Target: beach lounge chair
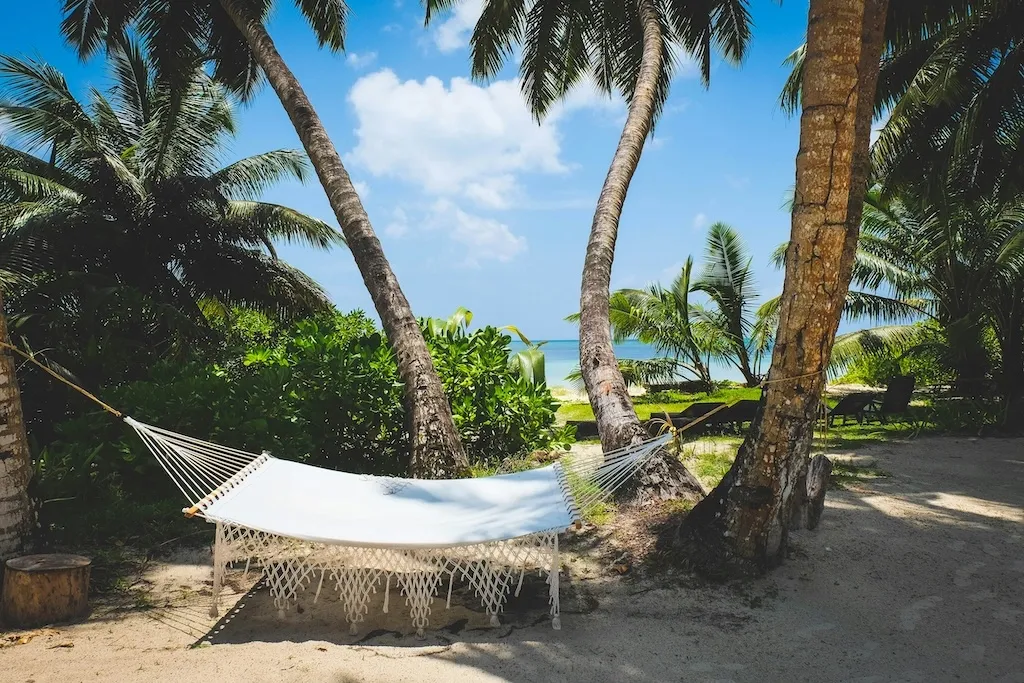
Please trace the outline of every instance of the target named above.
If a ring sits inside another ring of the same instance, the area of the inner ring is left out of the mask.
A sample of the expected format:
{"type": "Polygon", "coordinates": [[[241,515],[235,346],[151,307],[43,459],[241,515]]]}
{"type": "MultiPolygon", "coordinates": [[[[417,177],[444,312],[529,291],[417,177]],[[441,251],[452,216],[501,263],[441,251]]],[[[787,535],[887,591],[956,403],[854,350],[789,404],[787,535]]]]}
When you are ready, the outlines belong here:
{"type": "Polygon", "coordinates": [[[877,395],[869,392],[857,392],[843,396],[837,404],[831,409],[826,411],[826,417],[829,427],[833,425],[836,418],[842,416],[842,425],[846,424],[847,418],[851,417],[855,418],[859,425],[864,419],[866,411],[873,401],[876,400],[877,395]]]}
{"type": "Polygon", "coordinates": [[[576,426],[576,440],[598,438],[599,435],[597,425],[595,420],[568,420],[567,425],[576,426]]]}
{"type": "Polygon", "coordinates": [[[757,409],[760,401],[751,399],[745,399],[737,402],[733,405],[716,414],[711,418],[718,418],[718,422],[727,425],[734,431],[738,433],[742,431],[743,425],[752,421],[756,415],[757,409]]]}
{"type": "MultiPolygon", "coordinates": [[[[725,404],[722,402],[698,402],[692,404],[682,411],[671,413],[669,415],[674,426],[678,428],[686,425],[704,416],[725,404]]],[[[729,409],[723,409],[701,420],[699,425],[695,425],[694,429],[703,431],[707,427],[722,424],[721,416],[729,409]]],[[[652,414],[652,418],[659,416],[652,414]]]]}
{"type": "Polygon", "coordinates": [[[865,420],[875,419],[884,424],[892,417],[909,413],[909,406],[915,386],[915,375],[905,375],[892,378],[888,384],[885,393],[880,397],[876,395],[864,411],[865,420]]]}

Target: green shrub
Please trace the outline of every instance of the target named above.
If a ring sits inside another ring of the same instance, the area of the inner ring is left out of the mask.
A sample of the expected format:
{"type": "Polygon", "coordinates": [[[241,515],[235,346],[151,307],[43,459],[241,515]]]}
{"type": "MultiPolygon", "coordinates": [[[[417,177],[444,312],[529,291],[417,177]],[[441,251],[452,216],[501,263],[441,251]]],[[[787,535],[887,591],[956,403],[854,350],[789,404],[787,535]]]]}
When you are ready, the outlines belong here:
{"type": "MultiPolygon", "coordinates": [[[[267,330],[258,322],[243,318],[245,328],[233,334],[240,346],[224,352],[215,362],[158,362],[151,367],[147,378],[102,389],[103,398],[143,422],[250,452],[268,451],[276,456],[349,472],[398,475],[406,472],[408,447],[401,387],[392,350],[370,320],[362,312],[303,320],[283,330],[267,330]]],[[[427,330],[428,343],[453,408],[454,417],[472,464],[485,469],[540,449],[565,445],[572,440],[571,429],[554,429],[556,405],[545,385],[528,380],[510,364],[509,337],[491,326],[469,333],[462,328],[436,333],[427,330]]],[[[150,502],[178,498],[178,492],[132,429],[103,412],[90,412],[54,425],[55,438],[37,450],[33,494],[43,502],[43,524],[71,531],[60,519],[114,501],[122,508],[133,500],[150,502]]]]}
{"type": "Polygon", "coordinates": [[[886,351],[862,356],[850,363],[844,375],[837,380],[838,383],[855,383],[873,386],[885,386],[894,376],[914,374],[917,386],[923,386],[952,383],[954,376],[953,371],[934,353],[930,353],[928,349],[918,353],[898,355],[894,352],[886,351]]]}
{"type": "Polygon", "coordinates": [[[553,427],[558,406],[544,383],[536,383],[524,377],[516,366],[510,363],[509,336],[492,327],[486,327],[467,334],[464,329],[428,331],[427,336],[436,367],[448,394],[455,421],[472,464],[493,465],[511,457],[551,446],[553,441],[563,444],[572,439],[565,429],[555,433],[553,427]]]}

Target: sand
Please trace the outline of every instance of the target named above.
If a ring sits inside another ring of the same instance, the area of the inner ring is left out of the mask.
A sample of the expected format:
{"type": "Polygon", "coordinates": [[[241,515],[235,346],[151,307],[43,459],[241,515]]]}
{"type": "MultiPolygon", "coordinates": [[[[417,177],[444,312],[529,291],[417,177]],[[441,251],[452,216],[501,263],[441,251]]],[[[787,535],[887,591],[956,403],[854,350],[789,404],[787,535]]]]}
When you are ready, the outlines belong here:
{"type": "Polygon", "coordinates": [[[460,681],[698,682],[711,681],[963,681],[1024,683],[1024,440],[929,438],[868,448],[846,456],[872,463],[891,474],[830,493],[821,528],[796,536],[791,559],[767,578],[728,586],[706,586],[686,577],[664,576],[655,581],[619,576],[587,557],[567,558],[561,631],[552,631],[544,613],[542,587],[533,582],[510,606],[501,627],[491,629],[470,595],[462,592],[449,612],[439,603],[426,641],[412,636],[395,608],[387,619],[372,612],[359,637],[350,637],[335,604],[308,605],[279,622],[263,589],[249,595],[237,576],[228,601],[241,605],[218,631],[210,633],[208,552],[201,550],[152,567],[132,606],[99,605],[86,623],[0,637],[0,680],[21,683],[92,681],[322,681],[341,682],[460,681]]]}

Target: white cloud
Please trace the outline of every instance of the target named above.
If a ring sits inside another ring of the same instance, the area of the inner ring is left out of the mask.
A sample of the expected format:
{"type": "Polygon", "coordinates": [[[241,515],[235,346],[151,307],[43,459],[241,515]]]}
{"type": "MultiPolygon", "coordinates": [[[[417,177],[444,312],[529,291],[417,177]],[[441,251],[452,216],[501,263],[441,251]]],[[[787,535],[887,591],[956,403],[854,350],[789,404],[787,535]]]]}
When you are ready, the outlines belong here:
{"type": "Polygon", "coordinates": [[[440,198],[431,208],[428,224],[430,228],[446,232],[452,240],[465,248],[464,266],[479,267],[482,261],[509,262],[527,248],[525,238],[514,235],[507,225],[496,220],[466,213],[449,200],[440,198]]]}
{"type": "Polygon", "coordinates": [[[371,191],[369,186],[366,182],[360,181],[354,181],[353,184],[354,187],[361,200],[365,200],[369,196],[371,191]]]}
{"type": "Polygon", "coordinates": [[[701,212],[696,214],[693,219],[692,226],[694,231],[700,230],[708,225],[708,220],[707,215],[701,212]]]}
{"type": "Polygon", "coordinates": [[[360,69],[367,68],[377,60],[377,53],[373,51],[364,53],[350,52],[346,58],[346,63],[351,67],[355,69],[360,69]]]}
{"type": "Polygon", "coordinates": [[[469,38],[477,20],[481,16],[483,5],[483,0],[461,0],[455,7],[444,21],[440,22],[432,32],[432,36],[435,46],[442,52],[451,52],[468,46],[469,38]]]}
{"type": "Polygon", "coordinates": [[[409,229],[408,217],[406,213],[402,208],[398,207],[393,210],[390,222],[385,226],[384,231],[389,236],[397,238],[401,237],[408,233],[409,229]]]}
{"type": "Polygon", "coordinates": [[[661,136],[655,135],[655,136],[646,141],[644,149],[650,151],[654,151],[662,149],[672,139],[670,136],[660,135],[661,136]]]}
{"type": "Polygon", "coordinates": [[[452,260],[463,267],[478,268],[485,261],[509,262],[527,249],[526,238],[514,234],[508,225],[497,220],[467,212],[447,198],[439,198],[427,206],[415,207],[397,207],[392,210],[383,231],[385,235],[396,239],[412,236],[424,237],[433,243],[446,242],[456,252],[452,260]]]}
{"type": "Polygon", "coordinates": [[[348,156],[356,164],[376,176],[394,177],[416,185],[429,194],[450,198],[464,197],[485,208],[504,208],[522,197],[517,175],[524,173],[561,174],[570,169],[562,160],[558,127],[567,115],[578,110],[600,108],[614,110],[621,105],[598,94],[595,89],[579,88],[537,125],[523,100],[517,80],[500,80],[483,87],[461,78],[453,78],[448,85],[436,77],[402,81],[391,70],[383,69],[358,79],[348,95],[358,121],[356,130],[357,144],[348,156]]]}

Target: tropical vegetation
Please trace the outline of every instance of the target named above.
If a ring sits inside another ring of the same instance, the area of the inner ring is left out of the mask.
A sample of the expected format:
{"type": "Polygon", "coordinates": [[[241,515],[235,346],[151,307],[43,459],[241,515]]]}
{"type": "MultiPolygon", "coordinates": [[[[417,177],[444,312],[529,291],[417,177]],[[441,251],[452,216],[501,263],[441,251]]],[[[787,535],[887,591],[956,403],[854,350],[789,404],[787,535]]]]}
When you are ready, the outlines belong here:
{"type": "MultiPolygon", "coordinates": [[[[1001,0],[810,0],[807,44],[794,52],[783,104],[801,115],[790,238],[778,256],[786,278],[781,297],[759,301],[750,256],[737,232],[721,222],[710,227],[702,266],[689,257],[672,283],[609,292],[620,215],[647,139],[667,101],[677,56],[694,57],[706,86],[715,52],[735,63],[744,58],[751,32],[746,0],[606,0],[585,3],[485,0],[470,41],[473,77],[491,79],[515,58],[527,106],[539,121],[582,83],[627,100],[627,115],[594,211],[583,268],[579,314],[581,373],[590,405],[558,406],[545,384],[544,349],[514,327],[473,329],[465,308],[446,320],[415,318],[340,158],[317,114],[266,30],[273,0],[139,0],[129,3],[65,0],[62,30],[83,59],[104,52],[114,86],[77,98],[59,72],[41,61],[0,56],[0,117],[12,138],[0,146],[0,334],[63,377],[87,386],[141,419],[231,445],[354,472],[454,476],[532,466],[531,453],[566,448],[575,436],[557,418],[593,416],[605,449],[647,438],[639,418],[708,398],[760,398],[760,409],[733,463],[716,462],[710,495],[677,458],[656,459],[643,482],[696,503],[669,539],[688,567],[713,576],[759,573],[782,561],[799,507],[827,373],[843,373],[874,384],[907,373],[965,401],[932,403],[932,423],[962,426],[968,420],[1013,422],[1012,407],[1024,407],[1024,187],[1020,161],[1024,130],[1020,4],[1001,0]],[[380,327],[361,312],[339,313],[314,281],[277,258],[276,246],[286,240],[319,249],[348,245],[379,316],[380,327]],[[263,79],[271,83],[305,150],[274,150],[225,164],[224,145],[237,128],[233,104],[252,99],[263,79]],[[306,178],[314,168],[341,229],[262,198],[278,180],[306,178]],[[656,393],[633,401],[626,385],[680,377],[697,381],[700,391],[656,393]],[[617,362],[611,343],[635,338],[655,346],[661,359],[617,362]],[[735,366],[747,387],[719,387],[709,367],[723,360],[735,366]],[[836,338],[842,316],[867,328],[836,338]],[[876,143],[870,140],[873,120],[885,121],[876,143]],[[513,335],[527,347],[513,353],[513,335]]],[[[110,520],[130,518],[145,526],[167,511],[174,494],[127,429],[35,370],[0,353],[0,438],[7,446],[0,494],[0,558],[18,550],[32,522],[29,492],[39,502],[44,528],[58,538],[85,538],[89,527],[111,531],[110,520]]],[[[347,9],[342,0],[296,0],[320,47],[343,49],[347,9]]],[[[457,2],[428,0],[427,21],[457,2]]]]}
{"type": "MultiPolygon", "coordinates": [[[[398,360],[410,433],[411,471],[421,477],[458,476],[468,465],[443,389],[417,321],[380,244],[349,175],[302,85],[283,59],[265,25],[277,4],[271,0],[145,0],[127,3],[90,0],[64,0],[63,34],[84,59],[103,49],[116,48],[126,35],[138,35],[147,46],[157,75],[174,94],[180,93],[187,82],[185,75],[208,67],[214,80],[243,101],[252,98],[265,78],[277,95],[315,169],[398,360]]],[[[296,0],[295,4],[310,27],[319,46],[335,51],[344,47],[347,6],[343,0],[296,0]]]]}
{"type": "MultiPolygon", "coordinates": [[[[403,476],[408,467],[408,437],[396,358],[382,333],[363,312],[325,314],[280,324],[256,312],[235,310],[220,324],[225,342],[218,352],[158,361],[141,378],[98,387],[107,402],[130,408],[134,418],[252,452],[268,451],[277,456],[350,472],[403,476]]],[[[565,448],[572,441],[573,429],[554,425],[557,405],[544,384],[523,375],[510,348],[511,336],[492,326],[470,331],[462,318],[458,321],[420,321],[473,466],[484,471],[514,468],[533,451],[565,448]]],[[[64,539],[96,520],[97,510],[110,506],[143,506],[154,515],[166,514],[179,499],[176,490],[132,430],[93,406],[55,424],[53,437],[39,447],[32,492],[42,503],[42,519],[51,538],[64,539]]],[[[159,520],[135,519],[124,532],[104,526],[103,533],[139,533],[139,527],[159,520]]]]}
{"type": "MultiPolygon", "coordinates": [[[[734,366],[742,375],[748,388],[760,384],[760,363],[770,348],[778,301],[774,298],[759,305],[751,257],[739,234],[726,223],[716,222],[708,230],[703,266],[698,277],[693,276],[693,257],[689,256],[670,286],[654,283],[643,289],[624,289],[613,292],[610,298],[609,318],[615,343],[636,339],[651,345],[661,356],[648,360],[618,359],[619,369],[630,384],[652,385],[656,383],[689,380],[706,390],[715,388],[710,368],[713,361],[722,361],[734,366]],[[703,302],[694,293],[705,296],[703,302]]],[[[581,314],[572,314],[567,320],[578,322],[581,314]]]]}
{"type": "Polygon", "coordinates": [[[1004,202],[996,200],[968,200],[949,194],[932,200],[925,194],[906,189],[889,198],[876,191],[868,195],[853,282],[869,291],[855,294],[847,304],[848,314],[855,319],[870,319],[886,324],[846,335],[837,342],[837,363],[869,354],[931,359],[947,370],[954,394],[970,397],[998,395],[1011,399],[1020,395],[1024,366],[1020,340],[1024,287],[1024,206],[1020,199],[1004,202]],[[928,324],[907,324],[908,320],[924,320],[928,324]]]}
{"type": "MultiPolygon", "coordinates": [[[[330,305],[323,290],[306,275],[277,258],[274,242],[295,242],[323,250],[343,243],[340,235],[327,224],[289,208],[260,201],[261,192],[280,180],[307,176],[305,155],[288,149],[265,152],[221,166],[225,144],[237,128],[236,116],[225,92],[200,69],[190,69],[178,94],[159,84],[138,44],[121,42],[111,54],[112,87],[105,93],[92,89],[86,102],[78,101],[60,72],[40,61],[0,57],[1,116],[11,144],[0,144],[0,278],[3,284],[5,335],[27,349],[43,351],[46,363],[90,386],[133,378],[159,358],[208,345],[214,339],[207,316],[240,304],[282,320],[329,310],[330,305]]],[[[26,423],[35,438],[47,439],[53,422],[75,411],[67,393],[49,382],[37,381],[24,385],[26,423]]],[[[20,395],[5,396],[14,440],[25,439],[20,395]]],[[[28,446],[25,442],[23,460],[28,471],[28,446]]],[[[14,375],[6,376],[7,387],[14,385],[14,375]]]]}

